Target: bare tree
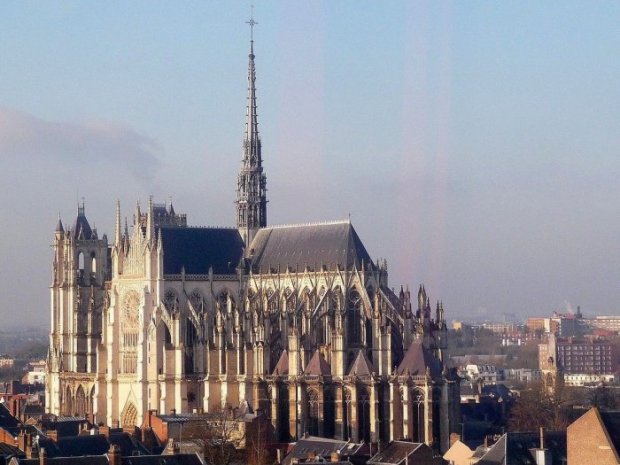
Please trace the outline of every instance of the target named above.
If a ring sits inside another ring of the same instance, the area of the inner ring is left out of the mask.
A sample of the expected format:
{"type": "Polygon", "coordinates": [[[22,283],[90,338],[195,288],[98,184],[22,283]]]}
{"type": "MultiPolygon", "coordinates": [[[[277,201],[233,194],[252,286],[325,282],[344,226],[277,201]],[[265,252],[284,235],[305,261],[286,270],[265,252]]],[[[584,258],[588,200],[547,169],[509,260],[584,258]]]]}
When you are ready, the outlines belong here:
{"type": "Polygon", "coordinates": [[[542,427],[552,430],[561,430],[566,428],[572,419],[572,408],[576,399],[576,391],[564,386],[557,386],[553,394],[549,394],[540,383],[530,389],[522,391],[521,395],[516,401],[514,405],[511,409],[508,421],[508,429],[511,431],[535,431],[542,427]]]}
{"type": "Polygon", "coordinates": [[[271,424],[264,416],[260,415],[252,421],[248,428],[246,436],[246,457],[248,465],[265,465],[273,462],[273,457],[270,453],[267,447],[272,436],[273,428],[271,424]]]}
{"type": "Polygon", "coordinates": [[[204,421],[193,421],[186,424],[183,430],[183,437],[186,439],[201,439],[204,443],[204,457],[209,465],[228,465],[232,462],[236,455],[236,450],[239,445],[243,443],[245,436],[244,428],[240,427],[243,422],[237,421],[230,410],[224,409],[220,412],[205,415],[204,421]]]}

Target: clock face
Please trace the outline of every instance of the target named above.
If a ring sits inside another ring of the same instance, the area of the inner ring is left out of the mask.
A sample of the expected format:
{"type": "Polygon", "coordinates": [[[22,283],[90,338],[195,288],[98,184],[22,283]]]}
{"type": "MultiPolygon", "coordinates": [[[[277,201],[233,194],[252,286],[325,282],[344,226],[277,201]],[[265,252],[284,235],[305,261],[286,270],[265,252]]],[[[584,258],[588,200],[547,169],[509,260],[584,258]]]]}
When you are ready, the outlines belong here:
{"type": "Polygon", "coordinates": [[[139,323],[139,311],[140,299],[138,293],[135,291],[129,291],[126,295],[123,302],[122,313],[124,326],[129,327],[137,327],[139,323]]]}

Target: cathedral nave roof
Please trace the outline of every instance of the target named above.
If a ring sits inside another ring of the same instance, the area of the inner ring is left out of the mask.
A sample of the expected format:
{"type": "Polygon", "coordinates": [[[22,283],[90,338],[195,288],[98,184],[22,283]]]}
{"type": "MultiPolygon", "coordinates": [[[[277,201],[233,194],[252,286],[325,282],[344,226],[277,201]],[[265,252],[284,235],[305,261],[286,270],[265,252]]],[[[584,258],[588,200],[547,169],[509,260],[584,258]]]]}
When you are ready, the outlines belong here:
{"type": "Polygon", "coordinates": [[[227,228],[197,228],[161,227],[161,234],[164,257],[164,274],[180,274],[183,268],[187,274],[208,274],[210,267],[215,274],[234,274],[243,254],[244,244],[237,229],[227,228]]]}
{"type": "Polygon", "coordinates": [[[257,233],[249,248],[250,254],[253,258],[253,267],[255,271],[264,273],[280,269],[283,273],[287,268],[303,270],[306,265],[313,269],[317,267],[324,266],[333,271],[338,265],[350,269],[354,266],[361,267],[362,261],[366,264],[373,263],[361,240],[349,221],[341,222],[301,225],[268,227],[260,229],[257,233]]]}

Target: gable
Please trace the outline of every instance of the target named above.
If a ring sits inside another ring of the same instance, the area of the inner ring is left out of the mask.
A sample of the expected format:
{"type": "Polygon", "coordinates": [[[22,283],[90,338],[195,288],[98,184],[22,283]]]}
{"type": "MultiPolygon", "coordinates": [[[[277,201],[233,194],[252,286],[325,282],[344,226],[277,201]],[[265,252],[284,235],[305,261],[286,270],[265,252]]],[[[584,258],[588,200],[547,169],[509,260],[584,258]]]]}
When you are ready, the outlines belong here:
{"type": "Polygon", "coordinates": [[[567,427],[568,445],[568,463],[578,463],[604,465],[620,463],[620,458],[614,445],[605,427],[597,408],[593,408],[567,427]]]}

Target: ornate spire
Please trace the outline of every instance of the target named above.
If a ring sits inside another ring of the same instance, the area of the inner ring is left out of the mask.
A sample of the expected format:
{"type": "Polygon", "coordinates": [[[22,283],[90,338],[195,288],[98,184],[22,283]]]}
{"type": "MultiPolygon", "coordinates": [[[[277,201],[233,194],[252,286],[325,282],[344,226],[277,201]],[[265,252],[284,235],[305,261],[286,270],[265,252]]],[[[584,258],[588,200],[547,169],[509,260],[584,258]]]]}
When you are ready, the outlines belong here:
{"type": "Polygon", "coordinates": [[[115,232],[115,244],[117,247],[120,246],[122,236],[121,229],[122,228],[121,221],[121,213],[120,200],[117,200],[116,209],[115,232]]]}
{"type": "Polygon", "coordinates": [[[146,232],[146,237],[147,241],[155,241],[154,224],[154,210],[153,199],[152,194],[149,198],[149,202],[147,219],[146,232]]]}
{"type": "Polygon", "coordinates": [[[243,155],[242,166],[238,178],[237,201],[237,226],[246,245],[249,245],[258,229],[266,226],[266,177],[263,171],[262,165],[261,142],[258,130],[256,94],[256,77],[253,32],[254,26],[258,24],[253,18],[253,8],[252,15],[249,21],[251,35],[248,71],[248,87],[245,130],[243,145],[243,155]]]}
{"type": "Polygon", "coordinates": [[[254,164],[260,164],[261,161],[260,156],[260,141],[258,133],[257,108],[256,101],[256,88],[255,84],[256,78],[253,32],[254,26],[258,24],[253,18],[253,5],[252,8],[252,14],[250,20],[246,22],[250,27],[251,36],[248,73],[248,91],[246,111],[246,119],[244,147],[249,146],[250,152],[246,148],[244,155],[244,163],[249,154],[250,160],[254,164]]]}

